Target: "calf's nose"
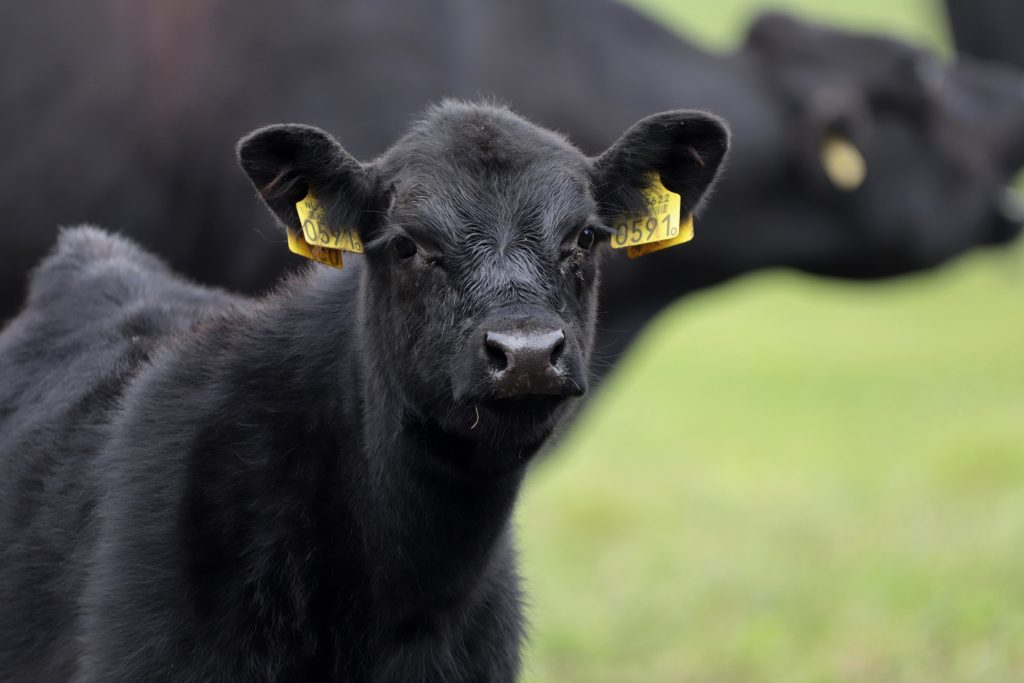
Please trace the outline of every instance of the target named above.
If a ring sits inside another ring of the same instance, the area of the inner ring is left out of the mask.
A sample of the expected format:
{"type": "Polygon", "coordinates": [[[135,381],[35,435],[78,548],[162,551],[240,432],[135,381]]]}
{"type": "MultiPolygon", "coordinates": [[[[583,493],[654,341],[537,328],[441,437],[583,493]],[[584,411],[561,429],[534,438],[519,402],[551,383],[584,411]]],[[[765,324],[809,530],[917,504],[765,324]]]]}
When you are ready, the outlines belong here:
{"type": "Polygon", "coordinates": [[[565,334],[560,328],[524,328],[486,331],[484,335],[484,348],[489,369],[499,396],[506,398],[543,394],[550,395],[567,395],[575,393],[560,362],[565,346],[565,334]]]}

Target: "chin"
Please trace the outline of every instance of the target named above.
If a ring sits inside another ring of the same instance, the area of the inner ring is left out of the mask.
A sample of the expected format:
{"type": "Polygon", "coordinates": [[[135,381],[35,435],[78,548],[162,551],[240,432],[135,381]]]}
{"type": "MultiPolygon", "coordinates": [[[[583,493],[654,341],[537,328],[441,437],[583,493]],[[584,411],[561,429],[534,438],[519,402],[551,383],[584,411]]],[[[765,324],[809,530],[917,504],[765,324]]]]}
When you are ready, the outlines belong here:
{"type": "Polygon", "coordinates": [[[514,452],[517,457],[528,460],[551,436],[557,427],[572,410],[577,401],[573,399],[559,396],[539,395],[515,398],[493,398],[464,401],[453,411],[442,426],[445,431],[457,437],[475,442],[479,446],[493,450],[514,452]]]}

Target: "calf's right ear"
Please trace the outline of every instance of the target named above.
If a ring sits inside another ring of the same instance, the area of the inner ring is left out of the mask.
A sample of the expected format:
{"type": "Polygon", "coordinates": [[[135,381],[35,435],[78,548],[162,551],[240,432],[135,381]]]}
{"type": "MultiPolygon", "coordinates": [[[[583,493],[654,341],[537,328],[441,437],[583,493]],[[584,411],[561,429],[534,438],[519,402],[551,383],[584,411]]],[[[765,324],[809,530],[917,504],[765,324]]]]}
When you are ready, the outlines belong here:
{"type": "Polygon", "coordinates": [[[662,183],[667,189],[680,195],[684,211],[688,214],[696,213],[716,178],[729,146],[729,132],[724,121],[713,115],[698,111],[677,110],[652,115],[635,124],[617,141],[594,161],[593,175],[596,197],[604,209],[614,214],[637,213],[645,207],[646,201],[643,192],[649,185],[652,172],[658,174],[662,183]]]}
{"type": "Polygon", "coordinates": [[[299,229],[300,223],[295,205],[312,189],[325,210],[328,221],[333,225],[356,230],[363,236],[367,228],[368,212],[375,207],[372,168],[359,163],[329,134],[315,127],[295,124],[269,126],[255,131],[242,138],[237,145],[238,160],[264,202],[286,228],[299,229]]]}

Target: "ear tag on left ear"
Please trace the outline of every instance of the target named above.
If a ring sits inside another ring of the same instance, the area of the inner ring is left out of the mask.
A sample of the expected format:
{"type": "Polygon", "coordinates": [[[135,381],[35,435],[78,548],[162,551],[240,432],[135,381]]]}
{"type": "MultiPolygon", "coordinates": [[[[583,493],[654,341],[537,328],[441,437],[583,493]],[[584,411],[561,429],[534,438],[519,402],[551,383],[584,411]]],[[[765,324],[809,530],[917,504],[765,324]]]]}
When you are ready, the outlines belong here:
{"type": "Polygon", "coordinates": [[[625,248],[630,259],[690,241],[694,236],[692,215],[687,215],[684,221],[680,222],[681,196],[665,188],[657,174],[653,173],[649,176],[650,185],[644,191],[647,202],[647,209],[644,213],[624,215],[617,218],[613,225],[615,232],[610,241],[613,248],[625,248]]]}
{"type": "Polygon", "coordinates": [[[290,251],[315,261],[340,269],[343,265],[341,252],[363,253],[363,245],[356,232],[350,229],[338,229],[328,226],[324,218],[324,209],[310,190],[304,198],[295,204],[301,225],[301,232],[288,228],[288,244],[290,251]]]}

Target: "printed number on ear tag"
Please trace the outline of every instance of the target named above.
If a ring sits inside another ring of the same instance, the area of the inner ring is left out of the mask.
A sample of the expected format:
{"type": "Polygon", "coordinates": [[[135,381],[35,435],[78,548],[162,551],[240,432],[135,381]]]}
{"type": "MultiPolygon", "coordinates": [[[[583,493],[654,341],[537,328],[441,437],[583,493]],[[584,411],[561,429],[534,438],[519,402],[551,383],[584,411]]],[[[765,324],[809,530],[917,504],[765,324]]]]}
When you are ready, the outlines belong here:
{"type": "Polygon", "coordinates": [[[684,221],[680,223],[681,196],[665,188],[657,174],[650,174],[650,184],[644,192],[647,202],[647,209],[644,213],[620,216],[614,223],[615,234],[611,238],[611,246],[618,249],[625,248],[631,259],[669,247],[684,243],[693,239],[693,224],[692,215],[687,215],[684,221]]]}
{"type": "Polygon", "coordinates": [[[301,232],[288,229],[288,244],[290,251],[315,261],[340,269],[343,265],[341,252],[346,251],[356,253],[363,253],[363,244],[354,230],[333,228],[326,223],[323,207],[310,190],[304,198],[295,204],[301,225],[301,232]]]}
{"type": "Polygon", "coordinates": [[[312,246],[306,242],[302,234],[289,228],[287,231],[288,245],[290,251],[304,257],[339,269],[343,266],[341,250],[324,247],[312,246]]]}

